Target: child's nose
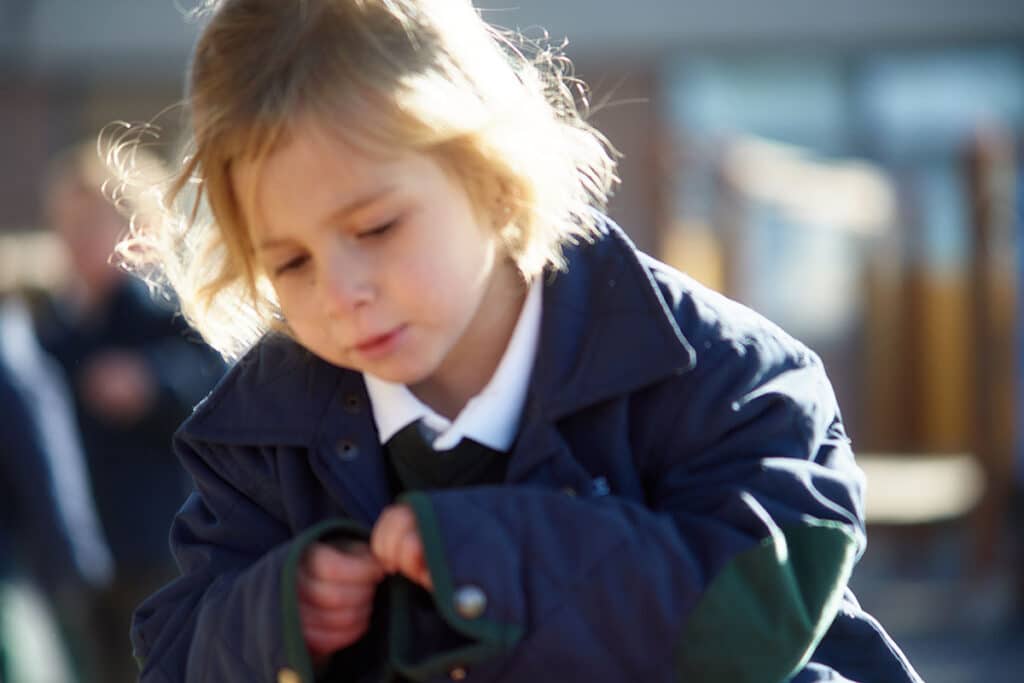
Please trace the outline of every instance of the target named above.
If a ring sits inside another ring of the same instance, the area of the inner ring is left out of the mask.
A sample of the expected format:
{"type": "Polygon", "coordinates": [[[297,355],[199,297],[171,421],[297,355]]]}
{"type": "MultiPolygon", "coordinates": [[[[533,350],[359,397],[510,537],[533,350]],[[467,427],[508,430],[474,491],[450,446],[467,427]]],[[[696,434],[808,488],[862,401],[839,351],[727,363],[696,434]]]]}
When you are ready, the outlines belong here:
{"type": "Polygon", "coordinates": [[[326,314],[332,316],[343,315],[372,301],[374,294],[374,289],[367,269],[355,258],[349,255],[338,253],[325,260],[320,279],[321,295],[326,314]]]}

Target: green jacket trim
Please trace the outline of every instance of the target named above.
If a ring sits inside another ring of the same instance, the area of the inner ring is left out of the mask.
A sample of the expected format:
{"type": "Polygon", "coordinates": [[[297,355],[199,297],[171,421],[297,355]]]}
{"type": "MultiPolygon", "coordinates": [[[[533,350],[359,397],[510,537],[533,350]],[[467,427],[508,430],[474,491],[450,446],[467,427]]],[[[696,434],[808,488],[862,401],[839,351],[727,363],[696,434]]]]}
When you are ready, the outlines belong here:
{"type": "Polygon", "coordinates": [[[408,583],[395,583],[391,597],[392,616],[390,627],[391,664],[402,674],[416,681],[425,681],[456,666],[464,666],[484,661],[511,650],[523,637],[522,625],[506,624],[482,617],[468,620],[457,613],[454,601],[455,586],[447,562],[439,524],[428,494],[422,493],[406,493],[398,499],[409,505],[415,514],[427,564],[433,585],[432,597],[439,614],[452,629],[474,642],[450,651],[439,653],[417,662],[409,661],[414,635],[412,625],[407,617],[412,585],[408,583]]]}
{"type": "Polygon", "coordinates": [[[729,681],[733,683],[781,683],[803,668],[834,619],[856,559],[858,545],[852,533],[838,522],[816,521],[811,523],[779,529],[757,547],[738,556],[721,570],[700,599],[687,624],[679,644],[676,659],[677,680],[686,683],[729,681]]]}
{"type": "Polygon", "coordinates": [[[338,518],[323,521],[311,527],[295,538],[288,551],[282,571],[281,582],[281,597],[284,643],[288,666],[299,675],[301,683],[315,683],[315,674],[313,664],[303,636],[298,606],[297,585],[297,573],[300,560],[304,551],[311,545],[327,536],[332,536],[368,542],[370,534],[366,528],[351,520],[338,518]]]}

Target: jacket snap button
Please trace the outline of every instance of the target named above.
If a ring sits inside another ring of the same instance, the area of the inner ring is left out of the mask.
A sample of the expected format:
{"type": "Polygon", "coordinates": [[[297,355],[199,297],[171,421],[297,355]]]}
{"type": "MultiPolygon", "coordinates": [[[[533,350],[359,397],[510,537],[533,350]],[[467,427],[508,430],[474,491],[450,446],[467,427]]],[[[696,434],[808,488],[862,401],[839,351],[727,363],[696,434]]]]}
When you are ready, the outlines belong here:
{"type": "Polygon", "coordinates": [[[346,394],[343,400],[343,406],[345,411],[351,414],[359,414],[361,407],[361,401],[358,395],[354,394],[346,394]]]}
{"type": "Polygon", "coordinates": [[[336,445],[336,451],[338,456],[345,461],[351,461],[357,458],[359,453],[358,446],[351,439],[340,439],[336,445]]]}
{"type": "Polygon", "coordinates": [[[301,680],[299,676],[294,670],[287,668],[282,668],[278,673],[277,679],[278,683],[301,683],[301,680]]]}
{"type": "Polygon", "coordinates": [[[475,619],[479,617],[484,613],[487,603],[487,599],[483,590],[477,586],[473,585],[466,585],[457,589],[454,594],[454,604],[459,615],[466,619],[475,619]]]}
{"type": "Polygon", "coordinates": [[[461,666],[453,667],[449,672],[449,678],[454,681],[462,681],[466,679],[468,675],[466,668],[461,666]]]}

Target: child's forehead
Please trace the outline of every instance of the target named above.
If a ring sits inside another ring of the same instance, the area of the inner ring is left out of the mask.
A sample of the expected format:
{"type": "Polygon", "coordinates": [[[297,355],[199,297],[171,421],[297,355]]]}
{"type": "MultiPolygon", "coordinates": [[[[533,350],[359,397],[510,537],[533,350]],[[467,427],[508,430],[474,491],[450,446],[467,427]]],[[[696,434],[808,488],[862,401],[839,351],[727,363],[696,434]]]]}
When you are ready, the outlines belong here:
{"type": "Polygon", "coordinates": [[[229,165],[229,177],[237,208],[250,236],[265,236],[275,231],[277,226],[290,224],[294,221],[320,223],[346,205],[370,205],[369,199],[409,194],[428,171],[425,164],[438,164],[428,156],[393,148],[367,151],[348,142],[346,136],[334,134],[317,126],[294,128],[273,147],[260,156],[239,157],[229,165]]]}
{"type": "Polygon", "coordinates": [[[413,150],[397,140],[385,140],[381,137],[370,133],[372,123],[341,115],[329,116],[301,114],[291,117],[274,126],[255,126],[237,140],[233,151],[227,153],[233,163],[254,164],[258,166],[288,149],[300,145],[313,156],[355,158],[382,163],[394,160],[413,150]]]}
{"type": "Polygon", "coordinates": [[[233,182],[240,184],[260,184],[269,170],[272,174],[284,172],[317,174],[326,173],[336,176],[343,176],[348,180],[360,180],[384,173],[414,151],[398,146],[369,142],[352,133],[351,128],[307,118],[295,121],[282,128],[270,139],[254,140],[247,149],[234,156],[229,165],[233,182]]]}

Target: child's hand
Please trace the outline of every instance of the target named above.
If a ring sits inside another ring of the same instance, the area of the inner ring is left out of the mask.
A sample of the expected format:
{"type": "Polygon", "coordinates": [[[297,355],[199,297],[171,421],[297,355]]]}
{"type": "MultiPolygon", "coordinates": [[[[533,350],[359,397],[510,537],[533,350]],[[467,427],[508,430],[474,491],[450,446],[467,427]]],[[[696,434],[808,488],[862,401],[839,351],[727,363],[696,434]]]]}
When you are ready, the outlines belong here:
{"type": "Polygon", "coordinates": [[[371,544],[372,552],[387,573],[400,573],[428,590],[432,590],[432,582],[427,566],[415,516],[410,506],[403,504],[386,507],[380,516],[371,534],[371,544]]]}
{"type": "Polygon", "coordinates": [[[334,546],[317,542],[306,551],[298,569],[297,588],[303,635],[315,663],[322,663],[327,656],[358,641],[366,633],[371,617],[376,586],[385,576],[384,570],[365,543],[354,543],[341,550],[334,546]]]}

